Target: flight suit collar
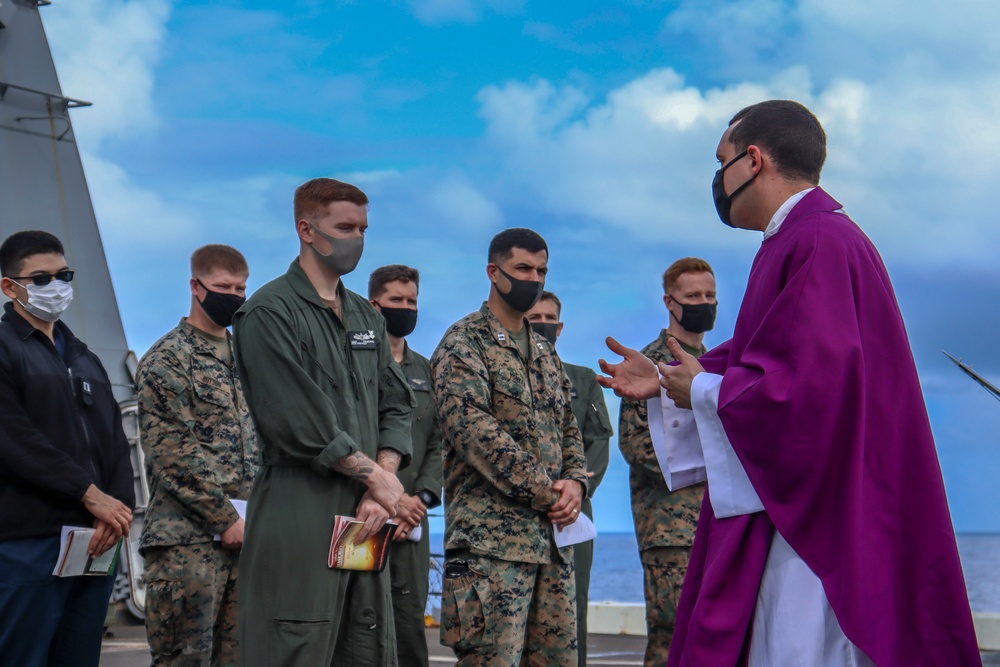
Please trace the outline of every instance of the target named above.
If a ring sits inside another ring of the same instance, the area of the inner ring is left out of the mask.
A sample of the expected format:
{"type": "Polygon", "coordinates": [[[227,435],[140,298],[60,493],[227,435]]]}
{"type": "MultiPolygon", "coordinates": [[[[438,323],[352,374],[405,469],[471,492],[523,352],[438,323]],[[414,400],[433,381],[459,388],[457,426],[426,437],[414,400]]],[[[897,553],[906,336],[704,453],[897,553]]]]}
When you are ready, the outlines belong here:
{"type": "MultiPolygon", "coordinates": [[[[326,310],[330,308],[322,299],[300,265],[297,257],[290,265],[286,277],[293,291],[304,300],[326,310]]],[[[352,306],[347,298],[347,291],[342,277],[337,288],[338,295],[340,299],[342,311],[345,321],[348,312],[353,310],[352,306]]]]}

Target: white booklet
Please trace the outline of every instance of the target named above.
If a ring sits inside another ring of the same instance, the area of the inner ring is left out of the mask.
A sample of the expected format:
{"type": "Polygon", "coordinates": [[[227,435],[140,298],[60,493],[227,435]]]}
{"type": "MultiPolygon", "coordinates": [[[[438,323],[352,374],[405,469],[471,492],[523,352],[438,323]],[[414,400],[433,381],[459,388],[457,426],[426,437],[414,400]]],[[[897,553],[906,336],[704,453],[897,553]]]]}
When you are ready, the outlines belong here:
{"type": "MultiPolygon", "coordinates": [[[[246,514],[247,500],[235,499],[230,498],[229,500],[238,513],[240,518],[245,520],[246,514]]],[[[215,541],[221,541],[221,534],[217,534],[213,537],[215,541]]]]}
{"type": "Polygon", "coordinates": [[[596,528],[593,522],[585,514],[581,513],[576,521],[560,530],[558,526],[553,526],[554,530],[554,537],[557,547],[561,548],[595,539],[597,536],[596,528]]]}
{"type": "Polygon", "coordinates": [[[61,533],[60,551],[52,574],[60,577],[88,575],[93,576],[107,575],[113,570],[118,560],[122,543],[120,539],[117,544],[98,557],[91,557],[87,550],[95,532],[94,528],[71,526],[63,526],[61,533]]]}

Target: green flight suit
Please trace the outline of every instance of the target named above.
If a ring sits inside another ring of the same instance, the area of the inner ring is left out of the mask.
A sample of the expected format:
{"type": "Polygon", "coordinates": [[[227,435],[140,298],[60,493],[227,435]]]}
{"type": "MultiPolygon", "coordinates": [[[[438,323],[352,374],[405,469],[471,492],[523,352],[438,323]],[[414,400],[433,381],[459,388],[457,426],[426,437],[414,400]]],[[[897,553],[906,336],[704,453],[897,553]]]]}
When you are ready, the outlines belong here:
{"type": "Polygon", "coordinates": [[[378,449],[392,449],[402,454],[404,468],[411,456],[410,419],[412,397],[398,365],[393,362],[383,317],[363,297],[338,286],[343,320],[323,302],[296,260],[285,274],[260,288],[236,314],[234,339],[239,367],[260,443],[262,462],[249,502],[241,568],[239,606],[239,639],[243,665],[254,667],[353,665],[387,667],[396,665],[389,572],[375,573],[330,569],[327,563],[335,514],[354,516],[366,485],[335,471],[334,464],[356,450],[375,460],[378,449]]]}
{"type": "MultiPolygon", "coordinates": [[[[389,562],[391,574],[398,661],[400,667],[427,667],[429,659],[424,616],[429,590],[430,540],[429,523],[426,516],[421,524],[422,534],[418,543],[407,539],[394,542],[389,562]]],[[[413,448],[411,466],[398,475],[406,493],[413,496],[424,490],[434,497],[428,509],[440,506],[443,482],[441,454],[442,440],[435,414],[429,361],[406,345],[401,367],[416,401],[412,416],[411,438],[413,448]]]]}
{"type": "MultiPolygon", "coordinates": [[[[582,436],[588,472],[593,472],[594,476],[589,481],[588,495],[582,502],[582,512],[593,520],[592,499],[606,472],[609,464],[609,442],[613,433],[603,391],[596,380],[596,373],[590,368],[564,362],[563,366],[572,384],[571,399],[572,409],[582,436]]],[[[587,658],[587,616],[590,576],[593,562],[594,542],[588,541],[574,546],[576,585],[578,652],[579,666],[585,667],[587,658]]]]}
{"type": "Polygon", "coordinates": [[[571,407],[571,384],[551,343],[529,329],[526,359],[511,335],[484,302],[480,310],[451,325],[431,358],[434,396],[444,439],[443,459],[446,501],[446,570],[443,584],[441,638],[459,657],[458,665],[497,665],[546,664],[552,667],[577,667],[574,579],[571,547],[557,550],[546,511],[559,499],[553,485],[556,480],[575,480],[589,488],[582,442],[571,407]]]}
{"type": "MultiPolygon", "coordinates": [[[[666,663],[673,636],[678,604],[705,490],[705,482],[671,492],[668,488],[656,457],[649,431],[646,401],[637,402],[622,400],[619,421],[619,446],[629,466],[633,516],[644,574],[644,595],[646,603],[647,641],[644,659],[644,667],[660,666],[666,663]]],[[[666,343],[672,336],[664,329],[658,338],[642,349],[642,353],[656,363],[674,361],[666,343]]],[[[697,349],[680,342],[683,349],[698,358],[707,351],[703,348],[697,349]]]]}

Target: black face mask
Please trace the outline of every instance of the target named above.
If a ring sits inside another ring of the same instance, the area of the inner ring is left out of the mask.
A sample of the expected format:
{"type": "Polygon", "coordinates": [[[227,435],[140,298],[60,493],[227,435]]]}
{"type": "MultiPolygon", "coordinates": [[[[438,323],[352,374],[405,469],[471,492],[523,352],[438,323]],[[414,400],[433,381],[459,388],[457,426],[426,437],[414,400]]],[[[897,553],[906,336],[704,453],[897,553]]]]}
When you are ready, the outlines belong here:
{"type": "Polygon", "coordinates": [[[410,334],[415,329],[418,314],[416,309],[404,308],[395,308],[385,307],[379,304],[380,310],[386,322],[386,329],[389,335],[399,338],[403,338],[410,334]]]}
{"type": "Polygon", "coordinates": [[[206,291],[206,297],[198,302],[211,320],[221,327],[229,327],[237,310],[245,303],[247,297],[238,295],[218,292],[208,289],[200,279],[195,279],[206,291]]]}
{"type": "Polygon", "coordinates": [[[749,151],[745,150],[716,171],[712,186],[713,198],[717,212],[722,222],[728,226],[733,227],[730,215],[731,207],[733,199],[748,186],[753,182],[757,175],[756,173],[747,181],[735,190],[731,194],[727,195],[724,188],[724,172],[736,162],[747,155],[749,151]]]}
{"type": "Polygon", "coordinates": [[[678,305],[682,308],[682,317],[678,320],[678,324],[685,330],[691,333],[698,334],[711,330],[713,328],[717,313],[717,303],[685,304],[674,300],[674,303],[678,305]]]}
{"type": "Polygon", "coordinates": [[[544,283],[539,281],[519,280],[510,275],[497,266],[497,270],[505,276],[511,283],[511,290],[506,294],[496,289],[505,302],[515,311],[524,313],[531,309],[540,299],[544,288],[544,283]]]}
{"type": "Polygon", "coordinates": [[[530,326],[532,330],[544,337],[554,346],[556,345],[559,323],[547,322],[529,322],[530,326]]]}

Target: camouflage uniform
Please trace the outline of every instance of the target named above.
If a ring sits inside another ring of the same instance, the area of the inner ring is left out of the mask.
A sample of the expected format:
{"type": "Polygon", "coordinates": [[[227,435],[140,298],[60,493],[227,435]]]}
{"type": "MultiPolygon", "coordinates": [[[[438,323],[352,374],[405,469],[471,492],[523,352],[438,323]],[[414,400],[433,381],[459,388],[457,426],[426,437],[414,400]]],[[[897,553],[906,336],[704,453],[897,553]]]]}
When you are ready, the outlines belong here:
{"type": "MultiPolygon", "coordinates": [[[[589,492],[582,505],[582,512],[593,520],[592,499],[607,470],[609,462],[609,442],[613,433],[603,391],[596,380],[596,373],[589,368],[564,362],[563,366],[572,384],[571,396],[573,412],[582,435],[588,471],[595,474],[589,480],[589,492]]],[[[580,667],[586,666],[587,607],[589,600],[589,587],[595,542],[587,541],[574,546],[574,559],[576,579],[578,655],[580,667]]]]}
{"type": "Polygon", "coordinates": [[[559,479],[576,480],[588,487],[581,439],[571,407],[571,385],[551,344],[528,328],[528,360],[496,317],[484,303],[481,309],[457,322],[447,331],[432,358],[434,396],[443,433],[446,510],[446,565],[442,603],[441,643],[453,647],[461,665],[537,665],[577,667],[574,572],[571,548],[556,549],[553,539],[553,528],[545,513],[559,497],[552,484],[559,479]]]}
{"type": "MultiPolygon", "coordinates": [[[[393,543],[389,565],[391,573],[393,609],[394,613],[399,667],[427,667],[429,660],[424,617],[429,590],[430,536],[428,520],[426,516],[421,524],[422,534],[419,543],[406,539],[393,543]]],[[[423,491],[433,495],[433,501],[427,508],[439,507],[442,489],[441,436],[436,420],[431,392],[431,378],[429,361],[406,346],[401,367],[416,400],[416,406],[413,411],[411,437],[413,448],[411,466],[398,475],[406,493],[411,496],[423,491]]]]}
{"type": "Polygon", "coordinates": [[[228,499],[247,499],[257,467],[258,450],[255,434],[240,382],[232,366],[222,359],[209,338],[182,319],[179,325],[154,344],[140,362],[137,373],[141,442],[146,458],[152,492],[139,545],[146,560],[146,626],[154,665],[235,665],[239,657],[236,636],[236,605],[239,550],[224,549],[213,537],[229,528],[240,517],[228,499]]]}
{"type": "MultiPolygon", "coordinates": [[[[670,493],[657,460],[648,429],[646,401],[636,402],[622,400],[619,421],[619,445],[624,457],[629,464],[633,514],[639,549],[644,571],[644,589],[646,605],[647,641],[644,663],[646,667],[665,665],[673,635],[677,608],[700,511],[705,484],[699,484],[670,493]]],[[[663,330],[658,338],[642,349],[642,353],[655,362],[674,361],[666,343],[672,336],[663,330]]],[[[681,343],[683,350],[700,357],[706,350],[693,348],[681,343]]]]}

